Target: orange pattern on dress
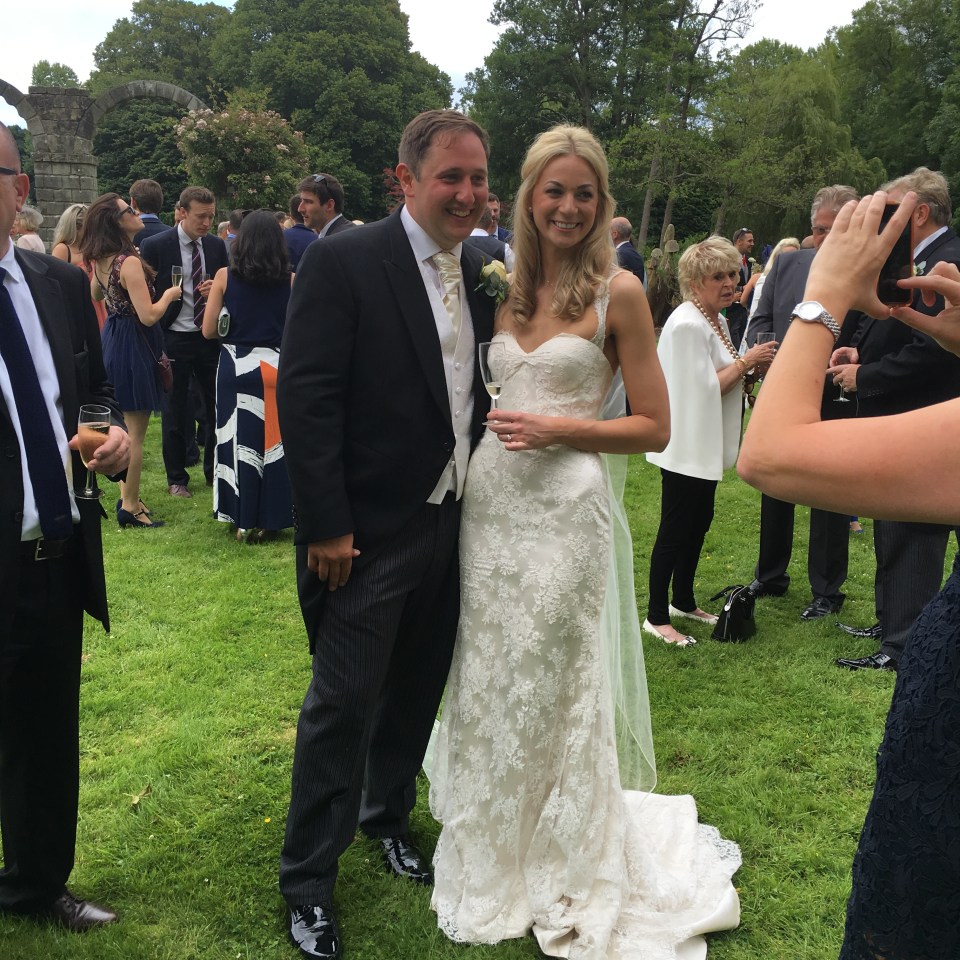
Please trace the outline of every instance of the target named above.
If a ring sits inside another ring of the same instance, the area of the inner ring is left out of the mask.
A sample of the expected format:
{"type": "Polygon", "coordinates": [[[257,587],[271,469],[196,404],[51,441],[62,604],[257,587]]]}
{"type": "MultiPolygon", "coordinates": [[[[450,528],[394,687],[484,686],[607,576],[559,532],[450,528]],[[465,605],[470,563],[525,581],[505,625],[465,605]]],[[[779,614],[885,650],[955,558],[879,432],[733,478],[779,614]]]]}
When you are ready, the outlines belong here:
{"type": "Polygon", "coordinates": [[[263,387],[264,433],[264,453],[280,444],[281,440],[279,421],[276,399],[277,368],[270,364],[261,361],[260,365],[263,387]]]}

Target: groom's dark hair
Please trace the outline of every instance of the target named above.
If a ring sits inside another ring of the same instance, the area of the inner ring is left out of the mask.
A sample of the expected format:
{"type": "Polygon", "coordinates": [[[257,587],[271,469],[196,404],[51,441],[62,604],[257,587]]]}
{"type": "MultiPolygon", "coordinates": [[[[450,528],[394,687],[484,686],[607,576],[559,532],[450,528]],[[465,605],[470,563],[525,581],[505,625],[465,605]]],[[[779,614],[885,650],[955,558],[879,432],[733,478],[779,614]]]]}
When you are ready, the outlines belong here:
{"type": "Polygon", "coordinates": [[[438,137],[443,136],[455,137],[467,133],[475,134],[481,141],[487,158],[489,159],[489,139],[485,130],[474,121],[457,111],[451,109],[426,111],[413,118],[406,127],[401,138],[398,155],[399,161],[409,167],[415,176],[419,178],[421,164],[428,151],[438,137]]]}

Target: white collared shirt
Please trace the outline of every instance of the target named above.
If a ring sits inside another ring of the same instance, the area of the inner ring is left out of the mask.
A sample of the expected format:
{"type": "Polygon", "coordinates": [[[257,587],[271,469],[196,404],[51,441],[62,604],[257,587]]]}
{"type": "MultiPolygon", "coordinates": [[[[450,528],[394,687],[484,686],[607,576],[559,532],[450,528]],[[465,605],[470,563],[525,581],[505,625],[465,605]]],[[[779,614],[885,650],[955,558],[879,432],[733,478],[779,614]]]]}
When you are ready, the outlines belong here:
{"type": "MultiPolygon", "coordinates": [[[[74,522],[79,522],[79,514],[72,493],[72,464],[67,445],[68,437],[64,428],[60,389],[51,348],[23,273],[15,258],[13,244],[9,242],[6,254],[0,260],[0,265],[8,272],[3,284],[10,296],[19,319],[33,360],[46,406],[46,415],[50,418],[58,448],[61,452],[74,522]]],[[[31,483],[19,415],[6,365],[0,356],[0,389],[19,443],[23,486],[23,517],[21,527],[21,540],[32,540],[41,537],[39,517],[31,483]]],[[[26,415],[43,415],[38,411],[31,411],[26,415]]]]}
{"type": "Polygon", "coordinates": [[[921,252],[931,245],[935,239],[947,231],[948,227],[944,226],[918,243],[914,249],[913,253],[913,257],[915,264],[919,259],[921,252]]]}
{"type": "MultiPolygon", "coordinates": [[[[455,438],[455,450],[427,503],[439,503],[450,490],[459,498],[462,493],[470,450],[471,428],[473,412],[473,379],[475,340],[466,289],[466,277],[461,281],[461,324],[459,336],[454,342],[452,323],[443,301],[443,287],[438,270],[432,259],[442,249],[413,218],[404,206],[399,215],[420,270],[421,275],[433,312],[444,363],[444,371],[455,438]]],[[[457,243],[449,252],[460,259],[463,243],[457,243]]]]}
{"type": "MultiPolygon", "coordinates": [[[[182,224],[178,224],[176,228],[180,247],[183,274],[181,308],[175,320],[170,324],[170,329],[177,332],[200,333],[200,329],[194,324],[194,297],[192,273],[193,269],[193,242],[184,230],[182,224]]],[[[202,240],[199,244],[202,273],[206,270],[202,240]]]]}
{"type": "Polygon", "coordinates": [[[343,219],[343,215],[338,213],[331,220],[330,219],[316,235],[321,238],[325,237],[330,229],[339,219],[343,219]]]}

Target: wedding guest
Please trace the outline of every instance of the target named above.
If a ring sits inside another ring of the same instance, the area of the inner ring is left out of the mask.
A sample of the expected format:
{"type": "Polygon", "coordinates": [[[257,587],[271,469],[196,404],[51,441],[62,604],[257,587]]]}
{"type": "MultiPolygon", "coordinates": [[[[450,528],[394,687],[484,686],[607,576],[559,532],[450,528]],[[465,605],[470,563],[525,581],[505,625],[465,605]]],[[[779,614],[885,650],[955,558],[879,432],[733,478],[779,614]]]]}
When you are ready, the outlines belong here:
{"type": "Polygon", "coordinates": [[[16,229],[19,236],[15,244],[20,248],[32,250],[41,253],[45,253],[46,249],[42,239],[37,232],[42,224],[44,219],[43,215],[33,207],[24,206],[17,217],[16,229]]]}
{"type": "Polygon", "coordinates": [[[291,495],[277,415],[276,386],[279,352],[290,294],[291,276],[283,234],[275,218],[267,211],[253,211],[244,218],[231,249],[231,267],[218,270],[206,300],[202,331],[207,339],[221,338],[216,397],[217,445],[214,470],[214,512],[218,520],[236,525],[238,538],[256,544],[293,525],[291,495]],[[217,330],[222,309],[227,309],[226,330],[217,330]]]}
{"type": "Polygon", "coordinates": [[[98,198],[87,211],[81,241],[81,255],[93,265],[93,296],[105,300],[108,316],[102,335],[104,363],[113,384],[130,436],[130,460],[125,480],[120,483],[121,498],[115,507],[119,527],[148,528],[163,526],[163,521],[152,521],[150,512],[141,499],[140,485],[144,442],[151,414],[166,408],[166,397],[157,364],[164,352],[163,335],[158,323],[169,305],[180,298],[180,287],[172,287],[154,304],[152,285],[155,273],[138,255],[132,240],[143,227],[142,221],[117,193],[108,193],[98,198]]]}
{"type": "MultiPolygon", "coordinates": [[[[59,219],[53,238],[52,256],[78,266],[87,274],[88,281],[93,281],[93,266],[83,258],[80,249],[80,238],[87,208],[86,204],[76,203],[67,207],[59,219]]],[[[106,321],[106,308],[104,302],[92,297],[92,302],[101,331],[106,321]]]]}
{"type": "Polygon", "coordinates": [[[722,311],[734,301],[740,277],[740,254],[727,239],[715,236],[688,248],[679,260],[678,275],[683,302],[668,318],[659,340],[658,352],[670,396],[671,440],[662,452],[647,453],[647,460],[661,468],[661,520],[650,560],[648,613],[642,630],[671,644],[686,646],[697,641],[672,627],[671,616],[711,624],[718,619],[698,606],[694,591],[694,581],[705,536],[712,522],[717,484],[737,460],[747,372],[756,365],[769,363],[774,354],[775,344],[754,345],[741,355],[734,345],[722,311]]]}

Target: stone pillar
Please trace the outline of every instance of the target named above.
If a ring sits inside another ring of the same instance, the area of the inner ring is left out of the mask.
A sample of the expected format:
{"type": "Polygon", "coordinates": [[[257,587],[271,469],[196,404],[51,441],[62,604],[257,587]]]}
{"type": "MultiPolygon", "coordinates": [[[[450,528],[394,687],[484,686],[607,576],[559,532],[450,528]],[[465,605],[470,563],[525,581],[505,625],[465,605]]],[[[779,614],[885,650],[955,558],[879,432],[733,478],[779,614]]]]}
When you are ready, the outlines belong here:
{"type": "Polygon", "coordinates": [[[81,136],[78,130],[93,101],[88,91],[82,88],[68,89],[45,87],[29,87],[30,101],[44,121],[44,133],[34,137],[34,186],[38,206],[45,219],[40,231],[49,253],[54,230],[61,214],[72,203],[93,201],[97,195],[97,159],[94,154],[92,139],[81,136]]]}

